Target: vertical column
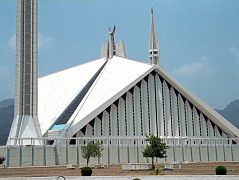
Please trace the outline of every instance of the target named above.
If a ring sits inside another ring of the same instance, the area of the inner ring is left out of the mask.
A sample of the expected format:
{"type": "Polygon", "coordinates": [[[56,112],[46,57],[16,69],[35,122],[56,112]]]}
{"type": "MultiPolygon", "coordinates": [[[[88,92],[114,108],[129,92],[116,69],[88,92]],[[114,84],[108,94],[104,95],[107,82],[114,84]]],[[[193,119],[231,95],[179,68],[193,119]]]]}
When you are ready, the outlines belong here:
{"type": "Polygon", "coordinates": [[[116,137],[117,135],[117,108],[113,103],[111,106],[110,121],[111,119],[111,136],[116,137]]]}
{"type": "Polygon", "coordinates": [[[188,136],[191,137],[193,136],[193,132],[192,121],[192,110],[187,100],[186,99],[185,105],[186,103],[187,117],[187,122],[188,126],[187,124],[188,130],[188,136]]]}
{"type": "Polygon", "coordinates": [[[150,116],[151,134],[157,135],[157,131],[156,114],[156,102],[155,91],[155,87],[154,76],[151,74],[149,74],[148,84],[149,92],[149,100],[150,116]]]}
{"type": "Polygon", "coordinates": [[[162,84],[160,79],[157,73],[155,76],[156,95],[157,109],[157,119],[158,131],[158,135],[162,137],[163,135],[164,137],[164,129],[163,114],[163,110],[162,93],[162,84]]]}
{"type": "Polygon", "coordinates": [[[209,119],[208,119],[207,123],[208,127],[208,133],[209,137],[214,137],[214,130],[211,123],[209,119]]]}
{"type": "Polygon", "coordinates": [[[170,102],[169,91],[166,81],[163,81],[164,94],[165,110],[165,123],[166,127],[165,132],[166,130],[166,136],[170,137],[172,136],[171,131],[171,123],[170,108],[170,102]]]}
{"type": "Polygon", "coordinates": [[[148,107],[147,92],[147,82],[144,80],[143,79],[141,85],[141,89],[142,105],[142,111],[143,115],[142,113],[144,128],[144,132],[145,134],[149,134],[150,133],[149,130],[149,125],[148,120],[149,122],[148,111],[148,107]]]}
{"type": "Polygon", "coordinates": [[[201,119],[200,117],[201,123],[202,137],[206,137],[207,135],[207,128],[205,119],[203,114],[201,113],[200,112],[201,119]]]}
{"type": "Polygon", "coordinates": [[[184,104],[181,94],[178,94],[179,108],[179,116],[181,117],[179,117],[181,125],[181,137],[186,137],[186,132],[185,117],[184,104]]]}
{"type": "Polygon", "coordinates": [[[93,131],[93,129],[91,125],[89,124],[87,124],[86,127],[85,137],[92,137],[93,131]]]}
{"type": "Polygon", "coordinates": [[[102,119],[103,123],[103,135],[104,137],[108,137],[109,135],[109,113],[107,111],[103,111],[103,115],[102,119]]]}
{"type": "Polygon", "coordinates": [[[119,103],[118,108],[119,114],[120,132],[120,136],[125,136],[125,103],[123,99],[124,98],[119,98],[119,103]]]}
{"type": "Polygon", "coordinates": [[[174,135],[175,137],[179,137],[179,127],[180,125],[178,121],[178,110],[177,97],[175,92],[173,88],[171,88],[171,91],[170,89],[172,96],[172,116],[173,114],[172,120],[173,124],[172,128],[173,126],[174,135]]]}
{"type": "Polygon", "coordinates": [[[101,135],[101,120],[97,117],[95,118],[94,129],[94,136],[96,137],[100,137],[101,135]]]}
{"type": "Polygon", "coordinates": [[[193,107],[194,119],[194,126],[195,136],[198,137],[200,136],[200,131],[199,120],[199,116],[195,107],[193,107]]]}
{"type": "Polygon", "coordinates": [[[132,94],[129,92],[127,92],[126,95],[126,110],[127,120],[128,136],[133,137],[133,113],[132,98],[132,94]]]}
{"type": "Polygon", "coordinates": [[[140,109],[140,90],[138,86],[136,86],[138,85],[134,86],[134,113],[136,133],[136,136],[141,136],[141,117],[140,112],[141,114],[140,109]]]}

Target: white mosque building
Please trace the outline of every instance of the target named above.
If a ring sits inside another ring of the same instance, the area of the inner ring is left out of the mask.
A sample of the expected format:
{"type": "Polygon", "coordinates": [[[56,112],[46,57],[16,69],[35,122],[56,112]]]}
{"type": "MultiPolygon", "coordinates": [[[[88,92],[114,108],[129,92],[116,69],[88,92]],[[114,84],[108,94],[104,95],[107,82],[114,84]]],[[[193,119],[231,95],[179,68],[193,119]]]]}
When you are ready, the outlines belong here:
{"type": "Polygon", "coordinates": [[[115,26],[110,35],[109,41],[106,42],[102,49],[102,58],[68,69],[39,78],[39,89],[38,116],[42,134],[46,137],[53,135],[52,132],[58,131],[58,135],[62,137],[141,137],[147,134],[153,134],[160,137],[179,138],[179,137],[200,138],[216,137],[231,138],[239,137],[239,130],[210,107],[167,75],[162,69],[159,64],[159,52],[154,25],[153,15],[152,13],[151,22],[149,57],[149,63],[145,63],[135,60],[127,58],[122,41],[117,45],[114,44],[114,38],[115,26]]]}
{"type": "MultiPolygon", "coordinates": [[[[239,139],[239,130],[214,110],[170,77],[160,66],[160,53],[155,31],[153,11],[151,13],[149,63],[146,63],[126,57],[124,42],[115,44],[114,37],[116,28],[109,32],[109,38],[102,48],[101,58],[87,63],[42,77],[38,78],[38,113],[37,132],[41,131],[42,136],[32,137],[9,137],[8,145],[22,145],[27,150],[26,142],[38,148],[45,147],[35,153],[29,150],[32,160],[30,165],[41,164],[47,165],[50,161],[55,164],[71,163],[76,164],[82,163],[78,146],[90,140],[100,140],[104,146],[104,153],[102,158],[97,161],[111,163],[138,162],[146,162],[142,155],[141,151],[145,144],[145,135],[152,134],[162,138],[170,147],[168,151],[168,161],[239,161],[239,139]],[[38,153],[45,155],[40,158],[33,157],[38,153]]],[[[15,151],[10,148],[7,152],[9,154],[15,151]]],[[[34,124],[28,130],[34,129],[34,124]]],[[[22,160],[17,163],[22,165],[22,160]]],[[[10,165],[14,162],[9,160],[10,165]]]]}

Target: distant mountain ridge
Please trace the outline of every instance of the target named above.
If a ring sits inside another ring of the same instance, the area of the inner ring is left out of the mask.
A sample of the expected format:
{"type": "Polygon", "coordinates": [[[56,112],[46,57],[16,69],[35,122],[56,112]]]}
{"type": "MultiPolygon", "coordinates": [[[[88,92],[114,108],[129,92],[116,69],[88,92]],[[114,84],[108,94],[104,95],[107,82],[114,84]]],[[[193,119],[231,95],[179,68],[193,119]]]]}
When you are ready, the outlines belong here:
{"type": "Polygon", "coordinates": [[[7,140],[8,136],[11,126],[14,115],[14,100],[12,99],[5,99],[7,100],[0,101],[0,145],[5,145],[7,140]]]}
{"type": "Polygon", "coordinates": [[[220,110],[216,109],[216,111],[228,120],[235,126],[238,128],[239,128],[239,99],[235,100],[230,103],[222,110],[220,110]]]}
{"type": "Polygon", "coordinates": [[[0,101],[0,109],[10,106],[14,104],[14,99],[7,99],[0,101]]]}
{"type": "MultiPolygon", "coordinates": [[[[7,100],[0,101],[0,145],[5,145],[7,140],[8,136],[11,126],[14,114],[14,100],[12,99],[5,99],[7,100]]],[[[217,109],[215,110],[229,121],[235,126],[238,128],[239,128],[239,99],[237,99],[228,104],[223,110],[219,110],[217,109]]]]}

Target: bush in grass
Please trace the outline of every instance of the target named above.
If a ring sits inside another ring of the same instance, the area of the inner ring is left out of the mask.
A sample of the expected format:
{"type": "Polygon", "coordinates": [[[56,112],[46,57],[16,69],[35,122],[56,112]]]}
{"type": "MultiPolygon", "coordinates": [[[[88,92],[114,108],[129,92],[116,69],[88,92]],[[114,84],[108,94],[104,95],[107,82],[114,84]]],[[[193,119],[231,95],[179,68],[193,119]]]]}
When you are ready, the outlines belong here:
{"type": "Polygon", "coordinates": [[[4,156],[0,156],[0,164],[4,164],[2,163],[4,162],[6,158],[4,156]]]}
{"type": "Polygon", "coordinates": [[[216,174],[217,175],[226,175],[227,173],[227,168],[223,166],[218,166],[215,168],[216,174]]]}
{"type": "Polygon", "coordinates": [[[155,176],[156,175],[160,175],[160,173],[161,173],[159,168],[156,168],[154,171],[155,176]]]}
{"type": "Polygon", "coordinates": [[[83,167],[81,170],[81,175],[84,176],[91,176],[92,174],[92,169],[89,167],[83,167]]]}

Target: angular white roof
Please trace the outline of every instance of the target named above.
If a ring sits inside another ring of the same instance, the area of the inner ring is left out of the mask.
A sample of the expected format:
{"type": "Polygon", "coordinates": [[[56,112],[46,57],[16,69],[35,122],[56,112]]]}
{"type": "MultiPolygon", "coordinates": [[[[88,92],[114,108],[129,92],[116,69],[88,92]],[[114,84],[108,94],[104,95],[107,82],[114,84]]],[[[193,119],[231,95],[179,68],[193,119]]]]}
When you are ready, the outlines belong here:
{"type": "Polygon", "coordinates": [[[73,135],[87,124],[91,120],[93,119],[100,113],[120,97],[131,88],[145,76],[154,69],[154,66],[120,57],[114,56],[112,59],[108,60],[107,64],[98,77],[93,85],[84,98],[71,118],[69,122],[71,125],[68,131],[69,136],[73,135]]]}
{"type": "MultiPolygon", "coordinates": [[[[67,135],[72,136],[120,97],[152,71],[156,70],[158,74],[182,94],[216,124],[233,137],[239,137],[239,130],[236,128],[229,122],[211,108],[205,103],[200,100],[189,91],[184,88],[164,72],[161,68],[144,63],[116,56],[109,60],[108,60],[101,72],[94,81],[93,83],[70,118],[67,124],[68,130],[67,135]]],[[[43,135],[66,108],[79,93],[106,61],[104,59],[100,59],[91,62],[47,76],[43,77],[39,79],[39,121],[43,135]]]]}
{"type": "Polygon", "coordinates": [[[105,62],[104,58],[87,63],[68,69],[46,76],[39,78],[38,83],[39,83],[38,102],[38,116],[42,134],[44,134],[50,127],[53,123],[77,95],[92,77],[97,71],[105,62]]]}

